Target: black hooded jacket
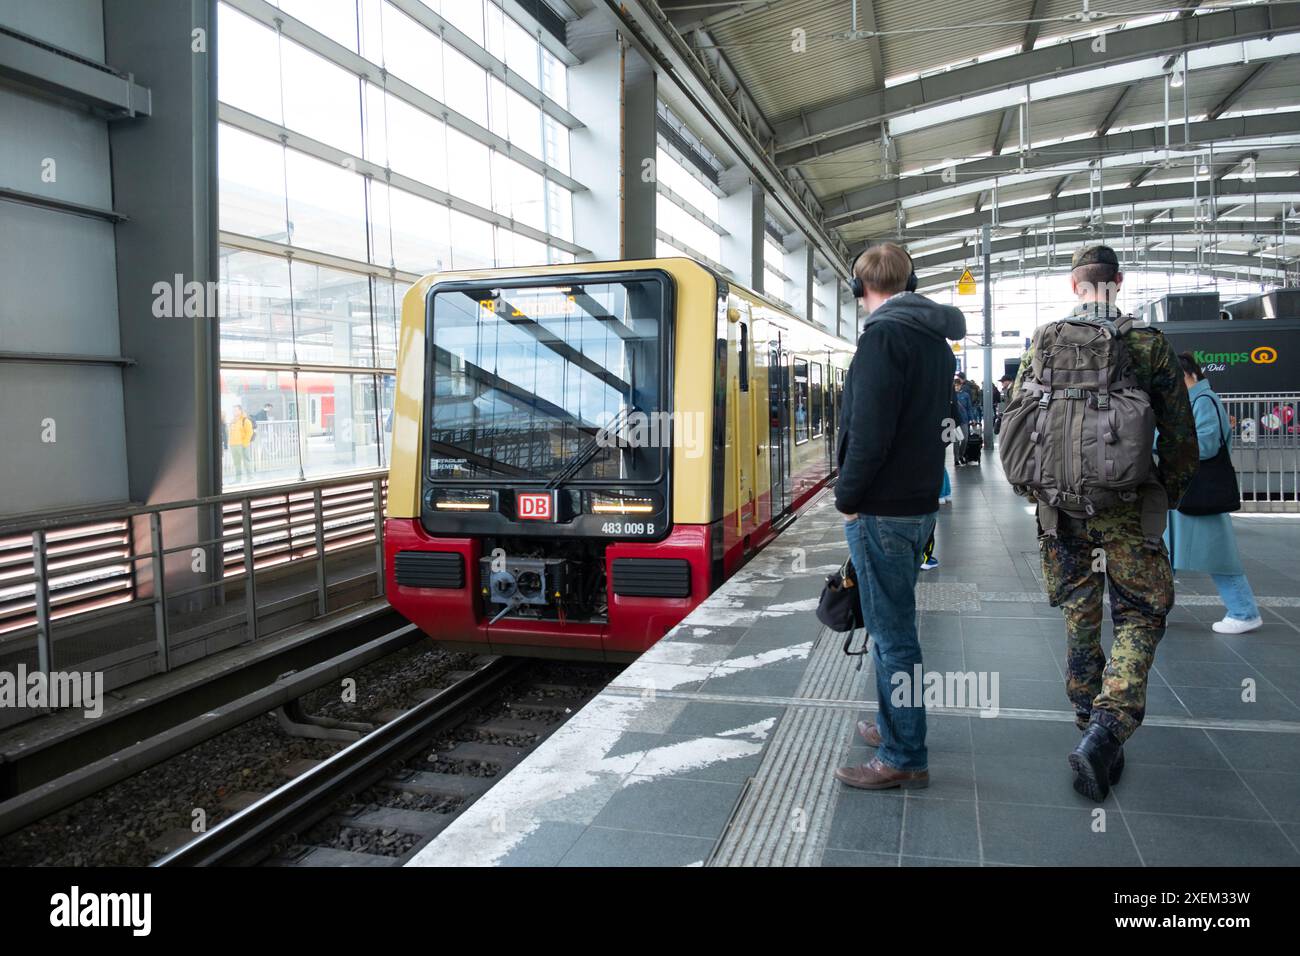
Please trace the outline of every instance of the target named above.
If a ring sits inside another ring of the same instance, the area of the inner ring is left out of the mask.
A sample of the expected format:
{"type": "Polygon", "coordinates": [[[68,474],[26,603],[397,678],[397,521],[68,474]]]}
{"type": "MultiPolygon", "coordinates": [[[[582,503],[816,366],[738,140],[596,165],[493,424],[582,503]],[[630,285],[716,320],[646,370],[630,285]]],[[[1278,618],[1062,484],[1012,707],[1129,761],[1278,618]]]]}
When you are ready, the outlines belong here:
{"type": "Polygon", "coordinates": [[[950,417],[955,359],[947,340],[965,337],[965,317],[959,309],[934,302],[916,293],[902,293],[887,300],[868,318],[845,382],[837,459],[840,473],[835,489],[836,508],[843,513],[894,516],[925,514],[937,511],[945,451],[945,420],[950,417]]]}

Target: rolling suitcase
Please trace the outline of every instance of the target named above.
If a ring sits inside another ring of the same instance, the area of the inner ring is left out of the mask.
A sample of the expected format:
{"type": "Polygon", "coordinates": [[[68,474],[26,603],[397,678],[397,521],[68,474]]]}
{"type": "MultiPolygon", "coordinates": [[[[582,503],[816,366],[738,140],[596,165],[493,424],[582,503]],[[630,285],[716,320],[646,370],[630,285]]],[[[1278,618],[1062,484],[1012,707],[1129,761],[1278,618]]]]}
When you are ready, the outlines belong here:
{"type": "Polygon", "coordinates": [[[978,426],[972,426],[967,438],[964,452],[966,464],[980,465],[982,449],[983,442],[982,428],[978,426]]]}

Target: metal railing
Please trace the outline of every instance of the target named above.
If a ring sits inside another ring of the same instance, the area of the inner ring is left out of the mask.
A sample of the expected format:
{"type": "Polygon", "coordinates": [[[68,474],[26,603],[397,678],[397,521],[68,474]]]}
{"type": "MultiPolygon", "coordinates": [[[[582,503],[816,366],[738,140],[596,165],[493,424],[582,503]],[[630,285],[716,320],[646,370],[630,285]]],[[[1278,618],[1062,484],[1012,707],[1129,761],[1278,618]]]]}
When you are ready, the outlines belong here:
{"type": "Polygon", "coordinates": [[[1230,450],[1242,497],[1242,511],[1300,512],[1300,496],[1296,493],[1300,487],[1300,393],[1237,393],[1220,395],[1232,427],[1230,450]]]}
{"type": "Polygon", "coordinates": [[[386,502],[386,472],[371,473],[257,489],[191,500],[0,522],[0,669],[9,670],[22,661],[46,674],[63,666],[101,670],[132,664],[130,679],[171,669],[180,648],[185,662],[384,593],[382,528],[386,502]],[[242,612],[231,613],[231,605],[242,598],[242,612]]]}

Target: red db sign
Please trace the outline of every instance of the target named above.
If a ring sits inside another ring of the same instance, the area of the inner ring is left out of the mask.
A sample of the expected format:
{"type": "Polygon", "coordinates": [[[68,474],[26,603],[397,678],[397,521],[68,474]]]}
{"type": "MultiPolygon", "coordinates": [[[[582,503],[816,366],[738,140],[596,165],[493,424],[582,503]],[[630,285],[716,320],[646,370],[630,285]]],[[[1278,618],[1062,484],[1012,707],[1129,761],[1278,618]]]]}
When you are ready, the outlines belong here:
{"type": "Polygon", "coordinates": [[[549,493],[517,493],[517,515],[520,520],[553,520],[552,506],[554,501],[549,493]]]}

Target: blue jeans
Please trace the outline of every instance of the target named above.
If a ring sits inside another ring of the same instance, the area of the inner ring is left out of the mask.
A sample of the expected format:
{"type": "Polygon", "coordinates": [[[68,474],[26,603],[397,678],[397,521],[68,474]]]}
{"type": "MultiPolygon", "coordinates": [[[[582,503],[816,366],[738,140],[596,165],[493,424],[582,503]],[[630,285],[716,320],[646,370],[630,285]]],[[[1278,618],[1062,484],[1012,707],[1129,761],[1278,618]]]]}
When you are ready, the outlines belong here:
{"type": "Polygon", "coordinates": [[[1244,574],[1226,574],[1212,573],[1211,576],[1227,609],[1227,618],[1239,620],[1252,620],[1261,616],[1251,588],[1244,574]]]}
{"type": "Polygon", "coordinates": [[[924,549],[935,525],[935,514],[900,517],[861,515],[847,521],[845,532],[857,577],[867,632],[870,636],[878,699],[877,727],[882,739],[877,756],[884,765],[900,770],[928,770],[924,705],[913,706],[912,692],[905,695],[903,706],[896,706],[890,697],[900,685],[890,680],[897,674],[906,675],[907,683],[900,686],[914,691],[919,701],[921,687],[912,688],[914,668],[923,662],[916,624],[915,588],[924,549]]]}
{"type": "Polygon", "coordinates": [[[952,491],[949,476],[945,466],[943,473],[943,482],[940,497],[949,497],[952,491]]]}

